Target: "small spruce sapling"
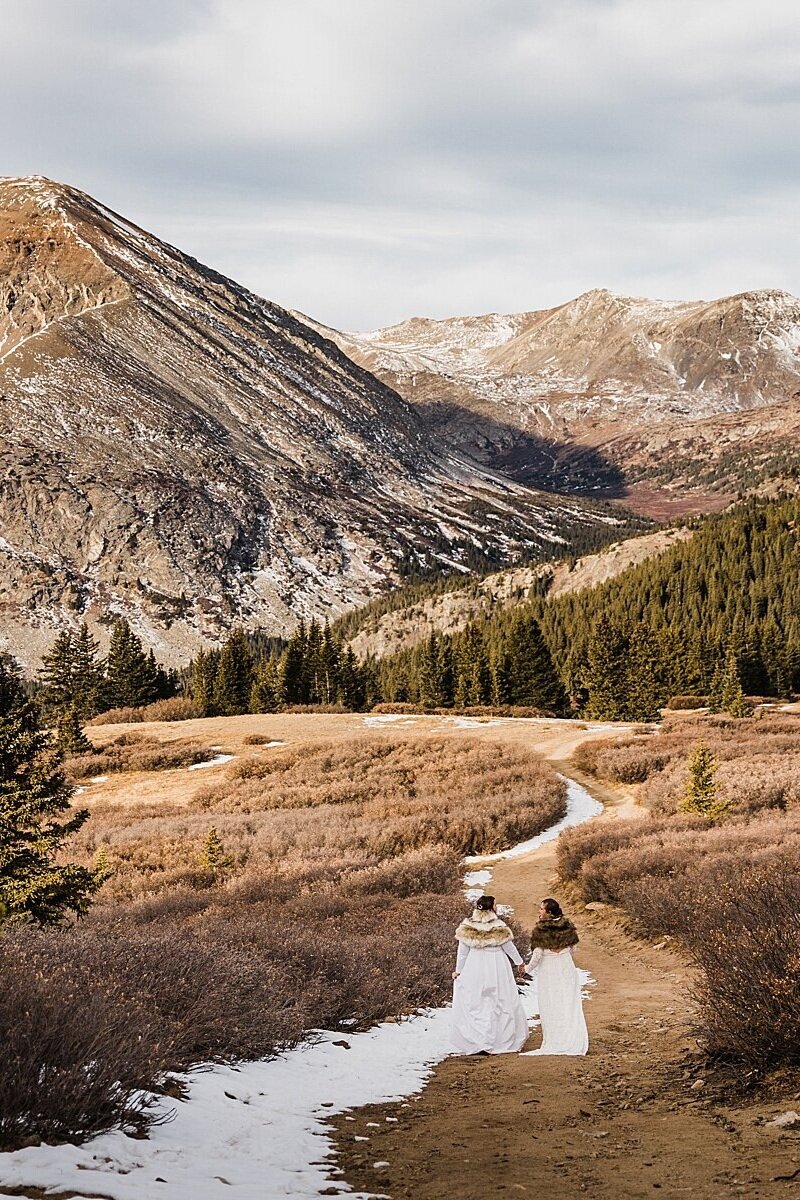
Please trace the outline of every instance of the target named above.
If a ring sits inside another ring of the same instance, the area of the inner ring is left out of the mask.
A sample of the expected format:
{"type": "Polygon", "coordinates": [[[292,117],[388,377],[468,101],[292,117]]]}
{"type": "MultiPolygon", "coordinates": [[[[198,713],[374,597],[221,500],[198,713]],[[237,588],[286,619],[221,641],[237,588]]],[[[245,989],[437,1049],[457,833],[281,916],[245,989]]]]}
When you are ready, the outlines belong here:
{"type": "Polygon", "coordinates": [[[716,780],[717,762],[709,748],[703,743],[698,743],[689,761],[689,776],[681,805],[681,811],[699,815],[714,820],[724,815],[727,805],[719,799],[716,780]]]}
{"type": "Polygon", "coordinates": [[[208,831],[199,860],[200,865],[216,877],[226,874],[234,865],[233,857],[227,853],[215,826],[211,826],[208,831]]]}

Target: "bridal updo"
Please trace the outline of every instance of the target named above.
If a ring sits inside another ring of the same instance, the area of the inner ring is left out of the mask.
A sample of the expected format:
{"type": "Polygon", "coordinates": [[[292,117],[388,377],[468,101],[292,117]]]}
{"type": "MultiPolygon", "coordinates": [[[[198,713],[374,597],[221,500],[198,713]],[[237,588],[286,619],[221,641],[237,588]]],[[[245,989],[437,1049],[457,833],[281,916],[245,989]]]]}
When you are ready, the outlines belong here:
{"type": "Polygon", "coordinates": [[[480,896],[476,903],[476,909],[484,911],[490,911],[494,909],[495,905],[495,897],[487,895],[480,896]]]}
{"type": "Polygon", "coordinates": [[[563,913],[560,904],[553,898],[549,897],[542,900],[541,907],[547,912],[549,917],[556,919],[562,917],[563,913]]]}

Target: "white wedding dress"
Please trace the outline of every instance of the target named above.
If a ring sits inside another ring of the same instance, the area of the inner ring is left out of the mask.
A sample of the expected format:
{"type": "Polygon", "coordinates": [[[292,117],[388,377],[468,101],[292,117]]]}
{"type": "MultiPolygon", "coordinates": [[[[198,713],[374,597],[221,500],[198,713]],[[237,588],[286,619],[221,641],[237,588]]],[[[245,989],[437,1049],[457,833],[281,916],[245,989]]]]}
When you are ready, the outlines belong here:
{"type": "Polygon", "coordinates": [[[513,942],[509,940],[502,945],[470,946],[459,941],[452,1009],[452,1043],[456,1053],[464,1055],[515,1053],[521,1049],[528,1037],[528,1025],[511,964],[520,965],[523,961],[513,942]]]}
{"type": "Polygon", "coordinates": [[[589,1042],[588,1032],[583,1011],[581,976],[573,960],[571,948],[555,951],[536,948],[528,964],[528,972],[535,975],[543,1038],[542,1047],[528,1053],[532,1055],[587,1055],[589,1042]]]}

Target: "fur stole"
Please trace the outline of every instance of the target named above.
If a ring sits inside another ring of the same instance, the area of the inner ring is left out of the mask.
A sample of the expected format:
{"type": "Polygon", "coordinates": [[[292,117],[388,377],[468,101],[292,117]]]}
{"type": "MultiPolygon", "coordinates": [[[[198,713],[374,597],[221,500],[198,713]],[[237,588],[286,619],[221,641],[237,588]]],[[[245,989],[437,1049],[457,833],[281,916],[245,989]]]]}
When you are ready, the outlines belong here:
{"type": "Polygon", "coordinates": [[[554,951],[561,951],[578,944],[579,938],[576,928],[568,918],[563,915],[557,918],[540,919],[534,927],[531,934],[531,948],[554,951]]]}
{"type": "Polygon", "coordinates": [[[471,948],[484,948],[504,945],[513,939],[513,933],[506,923],[499,918],[495,912],[476,908],[470,917],[461,922],[456,932],[457,940],[471,948]]]}

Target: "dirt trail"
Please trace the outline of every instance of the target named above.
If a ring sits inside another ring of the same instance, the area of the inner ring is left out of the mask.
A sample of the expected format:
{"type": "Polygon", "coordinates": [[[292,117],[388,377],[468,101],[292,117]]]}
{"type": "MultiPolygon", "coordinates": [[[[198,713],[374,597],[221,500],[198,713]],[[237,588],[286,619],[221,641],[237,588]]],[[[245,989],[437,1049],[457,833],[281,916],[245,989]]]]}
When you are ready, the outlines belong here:
{"type": "MultiPolygon", "coordinates": [[[[797,1105],[787,1096],[781,1104],[722,1109],[705,1098],[703,1086],[693,1087],[701,1068],[688,1034],[687,969],[671,952],[632,940],[608,913],[575,913],[582,937],[577,962],[590,970],[597,982],[586,1008],[592,1046],[586,1059],[503,1057],[451,1058],[436,1069],[424,1092],[404,1104],[359,1110],[335,1121],[338,1161],[348,1183],[356,1190],[415,1200],[486,1200],[513,1195],[561,1200],[586,1194],[596,1197],[693,1196],[693,1200],[790,1196],[799,1185],[775,1178],[791,1176],[800,1162],[800,1142],[763,1128],[763,1118],[797,1105]]],[[[496,864],[492,889],[525,925],[532,923],[540,897],[554,891],[556,847],[553,841],[527,856],[496,864]]],[[[567,758],[586,735],[573,730],[555,729],[536,746],[560,770],[584,785],[608,806],[599,821],[636,814],[634,790],[599,785],[571,767],[567,758]]],[[[527,1048],[534,1048],[541,1039],[535,1031],[527,1048]]]]}

